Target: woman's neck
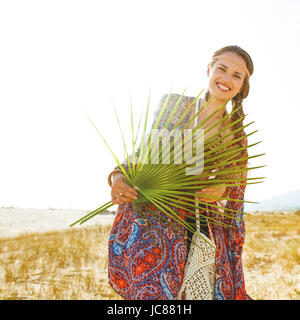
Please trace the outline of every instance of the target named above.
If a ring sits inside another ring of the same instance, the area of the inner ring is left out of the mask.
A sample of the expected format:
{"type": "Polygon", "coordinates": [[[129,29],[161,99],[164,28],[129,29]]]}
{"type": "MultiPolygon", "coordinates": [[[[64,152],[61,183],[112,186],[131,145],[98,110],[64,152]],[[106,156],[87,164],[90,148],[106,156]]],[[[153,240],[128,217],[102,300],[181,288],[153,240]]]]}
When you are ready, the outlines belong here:
{"type": "Polygon", "coordinates": [[[211,98],[209,98],[207,103],[205,99],[200,99],[200,106],[199,104],[200,109],[204,107],[203,111],[207,114],[210,114],[214,112],[218,109],[219,109],[215,114],[214,116],[215,118],[219,118],[223,117],[224,113],[225,112],[227,111],[226,108],[228,101],[222,101],[217,99],[211,98]]]}

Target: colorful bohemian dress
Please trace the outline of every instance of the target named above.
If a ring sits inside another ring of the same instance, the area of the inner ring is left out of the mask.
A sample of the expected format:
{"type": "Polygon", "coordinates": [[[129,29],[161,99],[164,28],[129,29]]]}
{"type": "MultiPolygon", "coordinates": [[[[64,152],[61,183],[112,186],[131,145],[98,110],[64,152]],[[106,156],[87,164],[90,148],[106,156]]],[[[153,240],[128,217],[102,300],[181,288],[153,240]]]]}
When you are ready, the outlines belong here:
{"type": "MultiPolygon", "coordinates": [[[[108,248],[108,276],[111,287],[122,297],[129,300],[175,300],[183,280],[185,263],[187,258],[187,238],[178,235],[178,231],[173,229],[169,218],[165,216],[164,222],[160,219],[156,219],[152,212],[142,212],[148,219],[143,219],[134,209],[132,203],[119,204],[109,237],[108,248]]],[[[211,239],[216,245],[215,266],[215,281],[214,300],[247,300],[251,299],[246,292],[242,264],[242,250],[244,242],[245,232],[242,202],[228,201],[223,204],[224,210],[229,209],[237,210],[236,219],[227,218],[216,213],[208,212],[212,218],[221,219],[223,223],[233,226],[233,229],[220,224],[213,224],[207,223],[211,239]]],[[[194,97],[184,96],[181,101],[167,128],[171,131],[189,104],[194,101],[194,97]]],[[[180,97],[180,94],[171,94],[164,113],[160,121],[158,129],[163,128],[169,116],[172,109],[180,97]]],[[[229,191],[228,198],[244,200],[245,186],[232,186],[229,191]]],[[[166,99],[167,95],[163,95],[154,116],[155,122],[166,99]]],[[[183,128],[191,118],[188,112],[178,129],[183,128]]],[[[210,205],[216,204],[220,206],[221,202],[216,202],[210,205]]],[[[164,217],[164,212],[156,211],[164,217]]],[[[245,138],[244,145],[248,144],[245,138]]]]}

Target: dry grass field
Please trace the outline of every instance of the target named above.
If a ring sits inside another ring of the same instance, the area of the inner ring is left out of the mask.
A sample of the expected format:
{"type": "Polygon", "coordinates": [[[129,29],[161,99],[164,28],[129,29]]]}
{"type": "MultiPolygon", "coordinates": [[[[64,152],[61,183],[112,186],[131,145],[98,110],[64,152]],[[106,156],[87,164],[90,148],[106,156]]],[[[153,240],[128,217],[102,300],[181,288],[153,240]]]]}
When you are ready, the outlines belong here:
{"type": "MultiPolygon", "coordinates": [[[[30,233],[21,235],[14,238],[0,238],[0,299],[44,299],[48,300],[57,299],[91,299],[121,299],[109,286],[107,280],[107,244],[110,226],[99,225],[82,228],[40,233],[30,233]]],[[[255,299],[300,299],[300,216],[298,212],[291,214],[269,214],[249,215],[245,216],[246,226],[246,239],[243,256],[243,261],[247,292],[255,299]]]]}
{"type": "Polygon", "coordinates": [[[246,287],[250,296],[255,299],[268,300],[300,300],[300,211],[295,212],[288,214],[279,213],[275,214],[271,212],[257,215],[246,215],[245,219],[246,229],[246,238],[244,247],[243,260],[246,287]]]}

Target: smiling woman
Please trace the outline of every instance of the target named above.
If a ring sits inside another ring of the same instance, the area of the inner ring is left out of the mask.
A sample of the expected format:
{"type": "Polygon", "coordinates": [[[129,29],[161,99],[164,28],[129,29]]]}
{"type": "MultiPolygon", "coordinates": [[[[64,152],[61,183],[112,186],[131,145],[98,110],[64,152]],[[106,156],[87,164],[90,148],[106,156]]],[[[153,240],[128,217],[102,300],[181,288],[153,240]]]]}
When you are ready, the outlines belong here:
{"type": "MultiPolygon", "coordinates": [[[[143,212],[148,218],[147,222],[140,218],[132,204],[132,200],[136,199],[137,191],[126,184],[125,176],[118,169],[109,175],[114,179],[111,185],[112,202],[119,205],[110,236],[109,244],[108,271],[110,284],[116,292],[126,299],[252,299],[246,294],[242,265],[242,250],[245,232],[242,201],[244,197],[246,178],[246,170],[240,175],[229,174],[232,182],[199,190],[194,200],[204,203],[202,214],[204,218],[197,227],[215,247],[215,251],[204,249],[196,258],[192,254],[195,250],[190,241],[194,234],[187,233],[187,237],[180,236],[167,218],[164,223],[148,212],[143,212]],[[229,200],[224,202],[215,200],[228,195],[229,200]],[[222,221],[218,224],[213,224],[211,219],[222,221]],[[234,212],[234,219],[227,218],[234,212]]],[[[244,116],[242,102],[249,92],[249,78],[253,71],[253,63],[247,52],[237,46],[227,46],[217,51],[207,67],[208,85],[205,97],[196,99],[195,97],[183,96],[181,100],[179,94],[171,94],[168,101],[163,95],[155,114],[154,124],[166,100],[167,105],[160,120],[158,129],[163,129],[168,122],[170,131],[174,125],[189,107],[188,115],[177,128],[182,128],[195,116],[194,126],[203,123],[204,137],[206,139],[222,132],[220,140],[225,146],[227,142],[235,147],[241,147],[241,151],[225,169],[243,167],[247,167],[247,160],[245,160],[247,140],[242,129],[244,116]],[[225,121],[218,122],[227,115],[226,104],[231,101],[234,113],[225,121]],[[179,100],[179,106],[170,123],[167,121],[174,106],[179,100]],[[204,123],[202,122],[210,116],[212,117],[204,123]],[[194,100],[197,104],[190,107],[194,100]]],[[[186,217],[192,215],[191,220],[196,225],[195,213],[182,212],[186,217]]],[[[163,211],[158,214],[163,216],[163,211]]]]}

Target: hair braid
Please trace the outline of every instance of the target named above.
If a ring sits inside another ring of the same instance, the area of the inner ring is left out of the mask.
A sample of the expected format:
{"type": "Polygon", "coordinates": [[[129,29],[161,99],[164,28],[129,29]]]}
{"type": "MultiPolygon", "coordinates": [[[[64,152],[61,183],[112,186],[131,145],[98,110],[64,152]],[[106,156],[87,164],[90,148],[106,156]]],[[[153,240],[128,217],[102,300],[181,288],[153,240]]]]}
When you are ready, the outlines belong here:
{"type": "MultiPolygon", "coordinates": [[[[245,117],[245,115],[243,109],[243,101],[242,92],[238,94],[231,100],[232,102],[232,111],[235,111],[231,116],[230,118],[232,122],[239,120],[237,123],[232,126],[232,131],[238,130],[239,129],[243,127],[243,121],[245,117]]],[[[236,132],[235,131],[233,138],[235,140],[244,136],[245,134],[244,130],[240,130],[236,132]]],[[[248,156],[247,148],[243,150],[241,150],[241,152],[238,158],[244,158],[248,156]]],[[[243,143],[243,138],[238,141],[234,143],[238,146],[237,147],[241,148],[244,146],[243,143]]],[[[246,168],[247,164],[247,160],[243,160],[243,161],[237,163],[237,165],[245,166],[246,168]]]]}

